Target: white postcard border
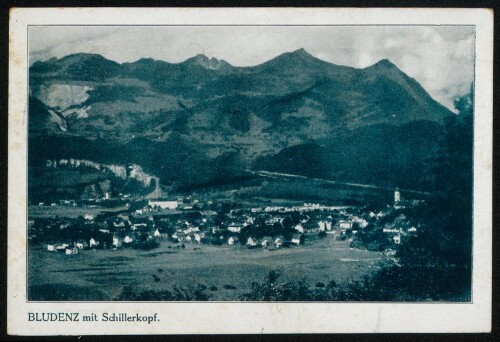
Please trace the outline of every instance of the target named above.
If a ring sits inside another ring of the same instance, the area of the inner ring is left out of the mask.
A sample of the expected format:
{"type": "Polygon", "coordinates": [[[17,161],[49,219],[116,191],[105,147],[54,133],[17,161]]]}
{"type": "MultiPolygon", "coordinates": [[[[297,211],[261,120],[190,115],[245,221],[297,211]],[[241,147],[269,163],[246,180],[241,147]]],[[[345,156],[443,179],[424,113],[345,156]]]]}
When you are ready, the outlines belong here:
{"type": "Polygon", "coordinates": [[[159,334],[324,333],[413,332],[485,332],[491,330],[492,214],[492,114],[493,84],[493,12],[485,9],[311,9],[198,9],[184,8],[170,9],[104,8],[47,8],[43,9],[15,9],[10,12],[9,53],[8,222],[8,333],[19,335],[66,335],[159,334]],[[26,293],[26,166],[28,82],[27,31],[29,25],[78,25],[86,25],[321,25],[475,25],[476,29],[474,197],[473,296],[473,303],[440,304],[434,303],[265,303],[205,302],[153,303],[109,302],[87,303],[76,302],[48,303],[27,302],[26,293]],[[28,322],[28,312],[78,312],[82,314],[109,312],[148,315],[158,313],[161,321],[152,323],[94,322],[28,322]]]}

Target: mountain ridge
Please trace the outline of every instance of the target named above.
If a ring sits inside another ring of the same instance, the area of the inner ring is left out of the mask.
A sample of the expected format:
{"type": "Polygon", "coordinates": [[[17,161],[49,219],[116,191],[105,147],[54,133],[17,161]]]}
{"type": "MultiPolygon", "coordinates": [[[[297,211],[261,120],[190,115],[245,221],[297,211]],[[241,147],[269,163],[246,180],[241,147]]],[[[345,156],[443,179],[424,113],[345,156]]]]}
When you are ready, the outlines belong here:
{"type": "MultiPolygon", "coordinates": [[[[152,174],[159,176],[164,185],[174,181],[184,183],[209,182],[211,178],[238,176],[257,163],[279,172],[283,160],[294,152],[294,146],[305,146],[297,165],[316,163],[321,166],[308,170],[307,174],[353,181],[372,178],[367,175],[374,159],[348,146],[351,138],[361,148],[372,150],[363,139],[372,139],[374,153],[381,153],[400,169],[404,169],[390,154],[397,155],[393,145],[408,151],[405,135],[390,132],[404,132],[430,151],[418,150],[417,162],[423,163],[432,151],[432,144],[425,141],[436,139],[434,133],[446,119],[454,114],[433,99],[417,81],[407,75],[389,60],[382,60],[366,68],[359,69],[338,65],[318,59],[302,49],[281,54],[261,64],[248,67],[233,66],[225,61],[199,54],[179,63],[171,63],[147,58],[120,64],[95,54],[74,54],[44,62],[35,62],[30,69],[30,92],[36,105],[29,107],[29,117],[40,117],[30,127],[30,135],[37,144],[47,144],[49,140],[67,146],[55,148],[65,157],[91,158],[93,149],[101,152],[93,154],[103,163],[118,156],[140,165],[152,174]],[[346,169],[347,159],[331,153],[331,149],[350,151],[367,170],[360,172],[346,169]],[[197,169],[206,165],[205,172],[193,171],[190,164],[197,169]],[[422,137],[413,137],[415,130],[422,130],[422,137]],[[104,150],[105,146],[113,147],[114,155],[104,150]],[[38,138],[45,136],[58,136],[56,140],[38,138]],[[309,161],[307,153],[319,153],[309,161]],[[311,144],[321,144],[321,148],[310,149],[311,144]],[[333,170],[324,160],[332,160],[333,170]],[[413,123],[430,122],[433,129],[425,124],[413,123]],[[171,159],[176,167],[167,166],[171,159]]],[[[48,146],[35,146],[43,154],[53,154],[48,146]]],[[[286,171],[296,171],[296,167],[288,165],[286,171]]],[[[387,173],[383,167],[378,174],[387,173]]]]}

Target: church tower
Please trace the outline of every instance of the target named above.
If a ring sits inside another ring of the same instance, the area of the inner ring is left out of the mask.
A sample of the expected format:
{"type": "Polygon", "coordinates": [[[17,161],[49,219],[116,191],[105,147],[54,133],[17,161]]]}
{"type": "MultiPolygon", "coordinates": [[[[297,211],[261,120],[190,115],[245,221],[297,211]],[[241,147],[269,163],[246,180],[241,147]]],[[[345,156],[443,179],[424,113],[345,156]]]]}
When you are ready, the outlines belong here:
{"type": "Polygon", "coordinates": [[[401,198],[400,192],[398,188],[397,187],[394,193],[394,204],[398,204],[400,202],[401,198]]]}

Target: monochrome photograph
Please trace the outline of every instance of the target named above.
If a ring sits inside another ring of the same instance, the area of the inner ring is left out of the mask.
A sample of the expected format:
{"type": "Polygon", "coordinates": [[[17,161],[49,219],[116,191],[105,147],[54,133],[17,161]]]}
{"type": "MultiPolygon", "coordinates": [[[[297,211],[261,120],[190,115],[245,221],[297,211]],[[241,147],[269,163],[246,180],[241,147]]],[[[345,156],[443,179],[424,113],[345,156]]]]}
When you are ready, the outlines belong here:
{"type": "MultiPolygon", "coordinates": [[[[386,303],[472,305],[476,299],[474,294],[477,236],[484,227],[475,225],[476,162],[478,125],[477,80],[478,31],[475,24],[340,24],[334,23],[254,24],[244,23],[161,24],[41,23],[26,26],[25,169],[25,224],[15,228],[24,231],[25,283],[23,288],[26,304],[98,302],[210,303],[321,303],[325,304],[386,303]]],[[[51,314],[39,312],[28,319],[41,323],[51,320],[51,314]]],[[[107,314],[110,321],[133,320],[126,314],[107,314]]]]}

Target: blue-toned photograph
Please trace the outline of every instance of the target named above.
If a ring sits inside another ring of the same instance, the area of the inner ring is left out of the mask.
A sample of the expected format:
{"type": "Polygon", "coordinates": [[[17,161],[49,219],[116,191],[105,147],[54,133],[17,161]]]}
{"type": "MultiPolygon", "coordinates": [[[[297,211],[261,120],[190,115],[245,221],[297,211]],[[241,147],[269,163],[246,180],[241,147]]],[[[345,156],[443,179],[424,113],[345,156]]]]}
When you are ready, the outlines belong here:
{"type": "Polygon", "coordinates": [[[380,25],[316,26],[56,26],[29,26],[28,30],[29,88],[28,118],[27,299],[33,302],[61,301],[334,302],[472,302],[472,277],[475,26],[386,26],[380,25]]]}

